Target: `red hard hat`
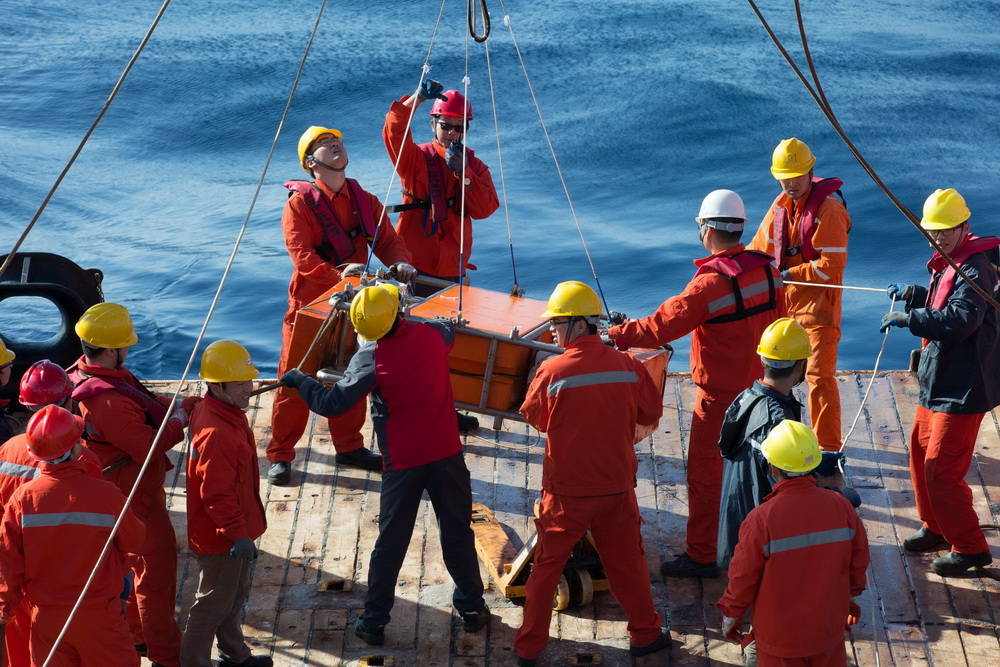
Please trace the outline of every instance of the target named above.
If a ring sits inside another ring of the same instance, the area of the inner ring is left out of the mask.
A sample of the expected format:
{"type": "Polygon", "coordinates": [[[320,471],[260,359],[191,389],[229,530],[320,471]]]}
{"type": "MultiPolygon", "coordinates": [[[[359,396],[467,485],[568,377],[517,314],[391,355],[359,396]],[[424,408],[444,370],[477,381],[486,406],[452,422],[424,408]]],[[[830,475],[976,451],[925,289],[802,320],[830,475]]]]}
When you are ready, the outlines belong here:
{"type": "Polygon", "coordinates": [[[22,377],[20,383],[19,400],[23,405],[33,407],[59,403],[68,397],[73,392],[74,386],[67,374],[61,367],[49,360],[45,359],[32,364],[22,377]]]}
{"type": "Polygon", "coordinates": [[[26,431],[27,449],[30,456],[39,461],[50,461],[58,458],[70,451],[80,439],[84,429],[84,421],[60,406],[47,405],[33,415],[28,422],[26,431]]]}
{"type": "Polygon", "coordinates": [[[457,90],[448,90],[443,93],[447,100],[435,99],[430,115],[435,116],[441,115],[461,118],[464,117],[469,121],[473,120],[471,104],[466,107],[467,104],[465,96],[457,90]]]}

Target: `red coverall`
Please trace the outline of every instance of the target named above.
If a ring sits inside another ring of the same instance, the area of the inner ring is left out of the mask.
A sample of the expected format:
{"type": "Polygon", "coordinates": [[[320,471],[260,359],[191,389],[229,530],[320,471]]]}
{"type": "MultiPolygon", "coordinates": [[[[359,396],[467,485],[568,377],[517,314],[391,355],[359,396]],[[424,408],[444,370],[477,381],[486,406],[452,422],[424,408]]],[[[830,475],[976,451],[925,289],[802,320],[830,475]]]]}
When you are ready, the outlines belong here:
{"type": "MultiPolygon", "coordinates": [[[[668,343],[691,332],[691,375],[697,389],[692,419],[687,458],[689,513],[687,524],[687,555],[699,563],[715,563],[723,465],[718,443],[725,412],[739,394],[753,384],[764,373],[755,349],[764,330],[772,321],[786,314],[780,279],[774,267],[768,266],[778,286],[776,308],[739,320],[721,323],[708,323],[709,319],[733,313],[735,309],[731,280],[718,273],[708,272],[696,276],[681,294],[665,301],[653,315],[610,328],[607,335],[630,346],[655,347],[668,343]]],[[[737,279],[747,309],[768,301],[767,278],[760,269],[738,275],[737,279]]],[[[742,245],[712,256],[734,255],[744,249],[742,245]]],[[[700,268],[710,257],[694,261],[700,268]]]]}
{"type": "MultiPolygon", "coordinates": [[[[839,389],[835,376],[838,344],[841,337],[842,290],[823,287],[808,287],[788,285],[786,291],[788,315],[805,327],[814,353],[807,364],[807,381],[810,388],[808,400],[812,426],[823,450],[838,452],[841,448],[841,418],[839,389]]],[[[847,261],[848,234],[850,222],[845,206],[832,194],[819,205],[812,244],[820,257],[805,263],[801,254],[785,257],[789,280],[797,282],[821,283],[841,285],[847,261]]],[[[786,231],[789,247],[801,245],[799,220],[812,188],[795,202],[783,193],[779,195],[766,215],[748,248],[774,255],[773,224],[775,208],[786,208],[786,219],[792,221],[786,231]]]]}
{"type": "MultiPolygon", "coordinates": [[[[184,439],[184,429],[179,420],[169,419],[130,508],[146,526],[146,541],[135,552],[138,556],[133,569],[135,573],[135,595],[148,659],[166,667],[179,667],[179,652],[182,635],[175,618],[177,562],[177,541],[166,506],[166,496],[163,487],[166,471],[173,468],[165,453],[184,439]]],[[[152,426],[143,407],[131,398],[115,390],[107,390],[79,401],[79,408],[94,439],[83,441],[100,459],[104,468],[125,458],[130,459],[122,466],[105,477],[126,494],[130,493],[159,426],[152,426]]],[[[114,377],[140,387],[138,380],[125,368],[114,370],[88,365],[82,357],[76,366],[87,375],[114,377]]],[[[164,405],[169,404],[169,397],[156,397],[164,405]]]]}
{"type": "MultiPolygon", "coordinates": [[[[466,177],[470,180],[464,191],[464,219],[461,215],[463,203],[459,182],[461,177],[449,168],[444,160],[444,147],[434,142],[444,180],[444,198],[456,200],[449,209],[448,218],[435,225],[431,209],[413,209],[401,212],[397,224],[397,230],[413,257],[412,265],[421,272],[436,277],[456,280],[465,273],[459,268],[460,249],[468,269],[476,269],[469,261],[472,247],[472,219],[486,219],[498,209],[499,202],[488,166],[476,157],[469,159],[466,168],[466,177]]],[[[404,104],[405,97],[393,103],[387,115],[383,131],[383,138],[389,157],[395,166],[398,158],[397,172],[404,192],[404,203],[411,203],[416,198],[428,200],[430,191],[427,160],[407,131],[412,109],[404,104]]]]}
{"type": "MultiPolygon", "coordinates": [[[[42,475],[17,489],[7,505],[0,531],[0,617],[8,618],[21,602],[22,593],[32,604],[31,665],[41,667],[101,552],[117,516],[123,511],[125,497],[112,484],[93,478],[90,463],[76,460],[54,465],[42,465],[42,475]]],[[[139,658],[134,649],[119,599],[124,575],[129,570],[127,553],[136,551],[143,543],[145,532],[143,525],[129,508],[110,550],[51,662],[51,667],[78,667],[82,664],[90,665],[139,666],[139,658]]]]}
{"type": "Polygon", "coordinates": [[[571,341],[562,355],[549,358],[539,368],[520,409],[528,423],[547,435],[542,477],[542,498],[539,517],[535,522],[538,538],[532,570],[527,582],[523,622],[513,641],[519,657],[534,659],[548,644],[553,594],[574,545],[591,530],[612,592],[629,618],[628,630],[632,646],[646,646],[659,638],[661,618],[654,608],[640,529],[641,520],[635,494],[637,464],[633,443],[636,424],[655,425],[663,411],[660,393],[641,363],[604,345],[599,336],[587,335],[571,341]]]}
{"type": "Polygon", "coordinates": [[[220,656],[234,664],[242,664],[253,654],[244,641],[240,618],[249,590],[251,561],[230,558],[228,554],[235,540],[243,538],[258,539],[266,529],[265,512],[259,496],[260,479],[255,440],[243,411],[228,405],[209,395],[192,412],[190,427],[192,445],[187,467],[187,511],[189,548],[198,555],[199,564],[211,561],[213,565],[200,573],[198,593],[190,611],[182,648],[185,667],[212,666],[211,657],[213,638],[218,637],[220,656]]]}
{"type": "Polygon", "coordinates": [[[809,475],[779,481],[762,505],[753,509],[741,526],[738,543],[728,571],[729,585],[717,605],[724,615],[736,619],[738,626],[752,605],[751,621],[759,666],[794,664],[826,666],[846,664],[844,634],[851,598],[861,594],[866,588],[866,572],[869,562],[868,540],[862,523],[850,503],[838,492],[818,487],[814,477],[809,475]]]}
{"type": "MultiPolygon", "coordinates": [[[[317,250],[323,243],[323,229],[312,210],[300,194],[294,192],[288,200],[283,211],[282,225],[286,246],[293,264],[293,272],[289,287],[289,308],[283,319],[281,354],[278,369],[279,378],[288,368],[297,366],[301,359],[287,359],[297,310],[314,301],[341,280],[341,269],[321,257],[317,250]]],[[[282,386],[275,395],[272,412],[272,435],[265,454],[270,462],[291,461],[295,458],[294,447],[305,431],[309,417],[309,409],[295,391],[282,386]]],[[[350,412],[327,420],[332,441],[338,453],[347,453],[361,448],[364,444],[361,431],[366,415],[365,401],[359,401],[350,412]]],[[[375,254],[387,266],[400,262],[410,263],[410,254],[390,224],[377,197],[368,193],[374,220],[379,221],[375,254]]],[[[329,203],[337,220],[349,231],[362,224],[347,184],[337,194],[320,180],[314,182],[329,203]]],[[[368,256],[368,241],[361,232],[352,239],[355,253],[342,263],[366,263],[368,256]]]]}
{"type": "MultiPolygon", "coordinates": [[[[0,446],[0,518],[3,514],[3,508],[17,488],[40,475],[39,462],[28,454],[26,436],[19,433],[0,446]]],[[[11,667],[26,667],[29,663],[29,648],[31,608],[27,598],[22,598],[22,604],[13,612],[14,620],[5,627],[4,640],[6,645],[5,662],[0,659],[0,665],[7,665],[11,667]]],[[[89,464],[88,473],[97,479],[102,479],[100,462],[96,455],[86,449],[82,449],[80,460],[89,464]]]]}

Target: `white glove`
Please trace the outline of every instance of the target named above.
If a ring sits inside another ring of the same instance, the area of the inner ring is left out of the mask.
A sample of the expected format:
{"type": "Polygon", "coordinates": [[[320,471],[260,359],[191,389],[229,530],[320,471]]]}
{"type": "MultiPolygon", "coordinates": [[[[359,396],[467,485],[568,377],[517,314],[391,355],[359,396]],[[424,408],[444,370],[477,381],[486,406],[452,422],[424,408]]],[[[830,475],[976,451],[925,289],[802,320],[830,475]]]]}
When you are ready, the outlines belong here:
{"type": "Polygon", "coordinates": [[[349,263],[341,270],[341,277],[346,278],[354,276],[362,276],[364,273],[364,265],[359,263],[349,263]]]}
{"type": "Polygon", "coordinates": [[[183,408],[178,408],[169,418],[178,420],[181,424],[182,428],[186,427],[188,424],[188,418],[186,413],[183,408]]]}
{"type": "Polygon", "coordinates": [[[736,643],[740,643],[740,633],[736,618],[724,616],[722,624],[722,633],[727,640],[736,643]]]}

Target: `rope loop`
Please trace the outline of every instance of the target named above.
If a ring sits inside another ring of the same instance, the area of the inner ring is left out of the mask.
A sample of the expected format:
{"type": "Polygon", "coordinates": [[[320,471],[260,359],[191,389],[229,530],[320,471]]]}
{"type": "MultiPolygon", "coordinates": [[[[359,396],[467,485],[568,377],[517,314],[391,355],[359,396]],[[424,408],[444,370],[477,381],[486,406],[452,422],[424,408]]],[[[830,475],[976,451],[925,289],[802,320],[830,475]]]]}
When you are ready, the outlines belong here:
{"type": "Polygon", "coordinates": [[[486,4],[486,0],[469,0],[467,13],[470,36],[478,43],[484,43],[488,38],[491,31],[491,25],[489,12],[486,4]],[[483,34],[481,35],[477,34],[476,29],[477,14],[481,12],[482,16],[483,34]]]}

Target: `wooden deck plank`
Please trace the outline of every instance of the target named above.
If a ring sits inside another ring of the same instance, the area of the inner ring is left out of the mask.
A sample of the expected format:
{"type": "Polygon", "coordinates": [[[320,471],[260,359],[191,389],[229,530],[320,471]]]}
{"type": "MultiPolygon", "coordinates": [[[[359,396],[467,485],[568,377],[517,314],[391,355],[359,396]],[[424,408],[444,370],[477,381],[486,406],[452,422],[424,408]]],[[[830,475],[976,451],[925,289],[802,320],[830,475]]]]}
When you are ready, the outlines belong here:
{"type": "MultiPolygon", "coordinates": [[[[423,501],[384,648],[367,647],[351,630],[366,591],[368,557],[376,539],[380,476],[336,467],[324,422],[312,422],[298,449],[292,488],[271,487],[263,480],[269,526],[263,538],[243,630],[256,652],[271,652],[278,667],[358,665],[363,660],[448,667],[489,667],[511,664],[513,635],[522,620],[519,606],[490,590],[487,596],[494,615],[488,631],[472,635],[462,632],[450,606],[451,580],[443,566],[433,513],[423,501]],[[345,579],[347,592],[317,593],[318,580],[345,579]]],[[[874,664],[876,650],[881,665],[989,665],[999,653],[997,581],[977,578],[943,579],[928,571],[933,555],[904,554],[901,541],[919,527],[908,471],[908,440],[917,399],[917,383],[912,373],[892,372],[877,376],[864,413],[848,446],[848,481],[860,491],[864,502],[860,512],[871,542],[870,590],[861,597],[862,620],[845,639],[858,665],[874,664]]],[[[538,663],[542,666],[572,664],[597,657],[606,666],[741,664],[739,649],[721,640],[715,604],[727,580],[661,580],[658,562],[683,551],[688,499],[683,476],[695,387],[687,375],[668,375],[662,422],[652,436],[637,446],[639,465],[637,488],[654,600],[676,640],[671,652],[634,660],[628,653],[624,614],[609,593],[597,593],[593,605],[553,615],[551,644],[538,663]]],[[[539,489],[544,441],[538,433],[521,423],[506,423],[499,432],[485,427],[464,440],[475,500],[491,507],[517,549],[533,530],[531,507],[539,489]]],[[[985,418],[969,480],[980,521],[994,525],[1000,518],[1000,430],[996,414],[985,418]]],[[[178,538],[178,618],[183,624],[197,583],[197,565],[186,549],[183,454],[179,448],[169,455],[178,467],[164,481],[178,538]]],[[[871,375],[867,373],[839,374],[845,436],[871,375]]],[[[263,475],[272,394],[258,396],[249,413],[256,436],[263,475]]],[[[1000,558],[997,529],[986,530],[995,558],[1000,558]]]]}

